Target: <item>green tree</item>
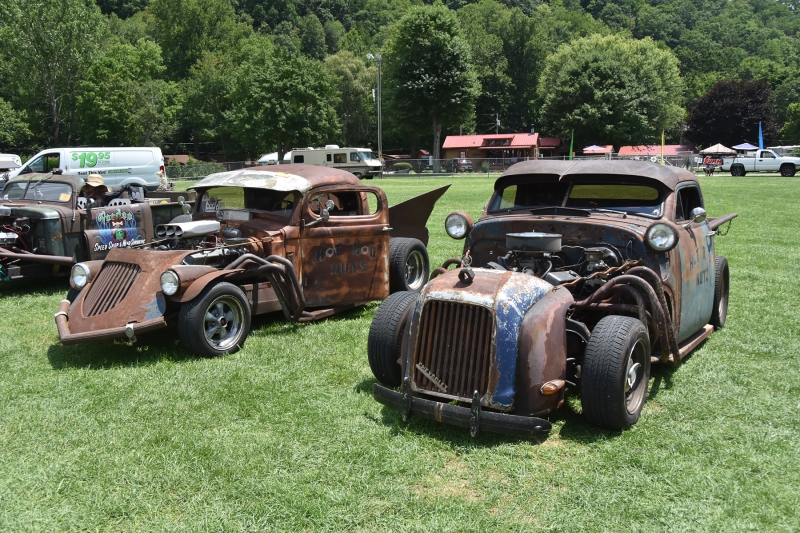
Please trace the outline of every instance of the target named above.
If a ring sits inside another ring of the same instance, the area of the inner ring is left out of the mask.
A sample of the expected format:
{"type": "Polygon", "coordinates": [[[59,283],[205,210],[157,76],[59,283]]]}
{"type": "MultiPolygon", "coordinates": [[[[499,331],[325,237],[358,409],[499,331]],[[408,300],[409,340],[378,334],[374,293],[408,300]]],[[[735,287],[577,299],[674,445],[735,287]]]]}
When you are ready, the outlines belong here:
{"type": "Polygon", "coordinates": [[[469,121],[473,117],[475,101],[479,93],[480,88],[471,65],[469,46],[462,37],[459,22],[454,13],[441,4],[412,8],[396,25],[384,54],[387,93],[389,106],[397,116],[398,120],[414,125],[428,123],[433,133],[433,156],[438,162],[441,146],[440,137],[443,126],[456,125],[469,121]]]}
{"type": "Polygon", "coordinates": [[[683,110],[681,106],[684,84],[679,74],[677,61],[671,52],[661,49],[651,39],[635,40],[613,35],[604,37],[595,35],[562,46],[548,58],[539,86],[539,95],[543,101],[542,119],[553,131],[566,136],[573,128],[578,142],[587,144],[594,143],[619,145],[652,142],[659,138],[662,131],[671,128],[682,118],[683,110]]]}
{"type": "Polygon", "coordinates": [[[321,63],[301,56],[289,56],[280,48],[275,46],[265,37],[257,36],[248,40],[243,51],[243,59],[234,74],[235,83],[230,96],[232,104],[231,110],[226,113],[232,132],[232,139],[237,145],[233,148],[245,155],[256,155],[276,147],[280,158],[294,146],[306,146],[324,142],[335,134],[339,127],[335,107],[337,100],[334,80],[321,63]]]}
{"type": "Polygon", "coordinates": [[[375,117],[371,96],[371,91],[376,79],[376,68],[374,64],[366,65],[363,60],[354,56],[351,52],[342,51],[327,57],[325,61],[326,66],[336,79],[336,87],[341,99],[336,108],[338,115],[342,121],[341,141],[344,146],[366,146],[374,139],[374,130],[375,117]]]}
{"type": "Polygon", "coordinates": [[[313,59],[321,60],[325,58],[326,52],[325,30],[316,15],[311,14],[301,19],[299,31],[301,43],[301,50],[307,56],[313,59]]]}
{"type": "Polygon", "coordinates": [[[5,82],[13,85],[16,91],[15,106],[26,110],[30,119],[43,125],[42,137],[47,137],[50,145],[55,146],[70,142],[71,122],[74,115],[74,97],[78,81],[84,78],[98,51],[100,42],[105,32],[105,21],[98,7],[88,0],[56,0],[45,2],[30,0],[4,0],[0,5],[0,40],[3,44],[4,52],[9,61],[9,78],[5,82]]]}
{"type": "Polygon", "coordinates": [[[327,48],[327,52],[330,54],[334,54],[338,52],[340,48],[340,43],[346,32],[345,28],[341,22],[337,20],[329,20],[324,23],[325,41],[327,48]]]}
{"type": "Polygon", "coordinates": [[[110,46],[99,60],[93,64],[80,86],[77,102],[77,106],[84,141],[92,144],[111,145],[159,145],[175,130],[177,116],[181,103],[181,94],[175,82],[167,82],[159,78],[165,71],[160,48],[156,43],[142,39],[135,44],[120,43],[110,46]]]}
{"type": "Polygon", "coordinates": [[[184,78],[190,68],[202,55],[204,51],[217,51],[235,48],[241,39],[252,33],[252,28],[245,24],[237,22],[234,10],[229,0],[151,0],[148,10],[153,17],[155,28],[154,38],[161,46],[169,78],[176,80],[184,78]]]}
{"type": "Polygon", "coordinates": [[[13,109],[10,103],[0,97],[0,151],[13,147],[19,146],[30,137],[31,133],[26,122],[24,112],[19,112],[13,109]]]}
{"type": "Polygon", "coordinates": [[[206,52],[200,60],[192,66],[188,77],[183,82],[185,98],[184,112],[182,116],[184,123],[192,133],[192,139],[195,144],[195,155],[199,157],[199,142],[219,142],[225,156],[230,146],[230,124],[226,117],[232,107],[230,95],[233,89],[234,58],[221,53],[206,52]]]}
{"type": "Polygon", "coordinates": [[[787,140],[791,143],[796,143],[800,142],[800,103],[792,103],[788,105],[786,114],[787,116],[787,120],[781,129],[782,138],[787,140]]]}
{"type": "Polygon", "coordinates": [[[713,85],[696,103],[690,111],[687,123],[686,137],[699,145],[707,146],[718,143],[730,146],[746,141],[754,143],[758,140],[758,128],[760,122],[765,139],[777,138],[778,126],[775,120],[769,85],[763,80],[722,80],[713,85]]]}

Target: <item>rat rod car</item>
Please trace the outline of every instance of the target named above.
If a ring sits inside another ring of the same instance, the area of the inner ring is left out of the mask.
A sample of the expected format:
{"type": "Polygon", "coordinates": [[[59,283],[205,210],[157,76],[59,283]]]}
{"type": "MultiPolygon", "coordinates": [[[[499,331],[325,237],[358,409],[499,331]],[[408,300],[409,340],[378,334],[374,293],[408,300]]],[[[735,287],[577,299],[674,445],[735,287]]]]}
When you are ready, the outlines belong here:
{"type": "Polygon", "coordinates": [[[466,238],[462,259],[453,258],[431,274],[432,280],[418,293],[395,293],[381,304],[369,329],[368,360],[377,381],[372,390],[376,400],[403,413],[469,428],[474,436],[480,430],[529,436],[551,430],[551,424],[542,417],[563,405],[566,387],[579,393],[584,416],[593,424],[618,431],[637,423],[647,392],[651,361],[676,364],[727,319],[729,269],[725,258],[715,254],[714,237],[718,228],[738,215],[734,214],[707,220],[702,192],[693,173],[671,167],[636,161],[528,161],[511,166],[495,183],[494,191],[477,225],[464,213],[449,214],[445,228],[452,238],[466,238]]]}
{"type": "Polygon", "coordinates": [[[190,351],[200,355],[214,356],[239,350],[249,333],[251,315],[282,310],[287,319],[303,322],[318,319],[367,302],[386,298],[393,291],[417,291],[428,281],[427,229],[425,225],[436,201],[449,186],[445,186],[389,208],[384,191],[363,184],[357,177],[343,170],[301,164],[276,167],[261,167],[209,175],[190,188],[198,197],[193,214],[156,228],[156,239],[148,249],[112,249],[105,261],[91,261],[73,266],[70,284],[81,291],[73,301],[63,300],[55,317],[61,341],[66,344],[117,338],[135,339],[135,335],[166,326],[168,321],[177,323],[181,340],[190,351]]]}
{"type": "Polygon", "coordinates": [[[78,195],[84,183],[83,178],[55,173],[41,174],[34,173],[14,178],[5,183],[0,196],[0,281],[68,275],[70,266],[82,261],[102,259],[111,249],[135,246],[153,240],[155,226],[168,222],[183,213],[183,197],[191,197],[188,193],[178,193],[170,191],[147,193],[142,187],[134,187],[122,197],[112,200],[108,206],[96,206],[78,195]]]}

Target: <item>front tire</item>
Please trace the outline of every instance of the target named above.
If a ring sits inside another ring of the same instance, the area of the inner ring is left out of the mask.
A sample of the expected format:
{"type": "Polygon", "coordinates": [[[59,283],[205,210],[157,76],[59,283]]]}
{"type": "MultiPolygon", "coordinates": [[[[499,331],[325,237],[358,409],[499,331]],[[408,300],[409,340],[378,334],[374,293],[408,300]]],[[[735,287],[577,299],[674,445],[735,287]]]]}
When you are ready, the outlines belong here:
{"type": "Polygon", "coordinates": [[[725,326],[728,307],[729,283],[729,269],[727,259],[723,256],[716,256],[715,263],[715,281],[713,307],[710,323],[716,331],[725,326]]]}
{"type": "Polygon", "coordinates": [[[597,324],[592,332],[586,348],[581,377],[581,403],[584,416],[593,424],[610,430],[621,430],[629,428],[638,421],[646,396],[650,372],[650,342],[646,327],[637,319],[630,317],[613,315],[602,318],[597,324]]]}
{"type": "Polygon", "coordinates": [[[182,306],[179,315],[179,334],[182,342],[194,353],[201,356],[213,357],[238,351],[249,333],[251,318],[250,306],[245,295],[240,288],[230,283],[222,282],[207,287],[195,298],[182,306]]]}
{"type": "Polygon", "coordinates": [[[780,166],[780,172],[781,176],[786,177],[793,177],[796,173],[796,169],[795,165],[791,164],[785,164],[780,166]]]}
{"type": "Polygon", "coordinates": [[[395,293],[401,291],[408,291],[419,292],[428,281],[429,271],[429,259],[427,250],[423,243],[417,239],[411,238],[394,238],[389,240],[390,256],[390,293],[395,293]]]}
{"type": "Polygon", "coordinates": [[[741,177],[745,176],[746,173],[743,166],[739,165],[737,165],[732,167],[730,171],[731,175],[737,177],[741,177]]]}
{"type": "Polygon", "coordinates": [[[402,369],[398,361],[401,356],[401,347],[403,336],[407,332],[414,306],[418,295],[414,292],[403,291],[392,294],[382,303],[376,312],[370,327],[368,338],[368,360],[374,376],[383,385],[393,388],[400,386],[402,379],[402,369]]]}

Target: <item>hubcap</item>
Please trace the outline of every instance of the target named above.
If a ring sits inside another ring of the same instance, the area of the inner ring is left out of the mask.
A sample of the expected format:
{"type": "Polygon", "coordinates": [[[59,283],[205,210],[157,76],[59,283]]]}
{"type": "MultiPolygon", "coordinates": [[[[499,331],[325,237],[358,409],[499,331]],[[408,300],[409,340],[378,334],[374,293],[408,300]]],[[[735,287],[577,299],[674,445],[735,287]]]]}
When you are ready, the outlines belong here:
{"type": "Polygon", "coordinates": [[[226,350],[236,345],[241,335],[244,312],[240,302],[234,296],[224,295],[213,301],[206,310],[204,324],[204,332],[205,338],[209,345],[219,350],[226,350]]]}
{"type": "Polygon", "coordinates": [[[422,253],[415,249],[409,256],[406,262],[406,281],[409,288],[413,290],[419,289],[424,284],[424,277],[425,261],[422,253]]]}
{"type": "Polygon", "coordinates": [[[631,348],[627,361],[627,367],[624,388],[626,407],[629,413],[635,413],[640,407],[644,400],[647,388],[646,382],[644,382],[645,358],[649,357],[644,342],[640,340],[631,348]]]}

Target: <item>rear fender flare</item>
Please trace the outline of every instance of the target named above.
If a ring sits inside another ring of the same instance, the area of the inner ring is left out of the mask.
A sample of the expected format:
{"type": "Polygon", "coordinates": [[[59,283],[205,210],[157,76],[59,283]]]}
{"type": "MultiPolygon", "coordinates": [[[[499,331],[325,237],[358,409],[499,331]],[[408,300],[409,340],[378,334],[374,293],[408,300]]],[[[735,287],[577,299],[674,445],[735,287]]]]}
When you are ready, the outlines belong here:
{"type": "Polygon", "coordinates": [[[204,288],[216,280],[243,271],[243,269],[233,269],[231,270],[218,270],[204,275],[196,280],[181,294],[175,297],[168,299],[182,303],[190,301],[197,297],[204,288]]]}

